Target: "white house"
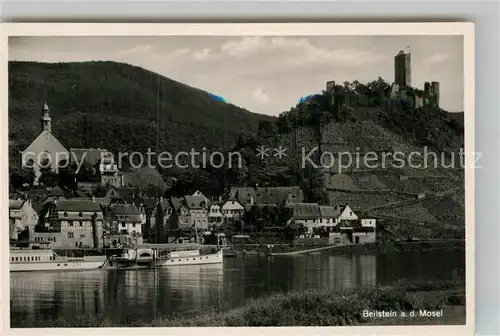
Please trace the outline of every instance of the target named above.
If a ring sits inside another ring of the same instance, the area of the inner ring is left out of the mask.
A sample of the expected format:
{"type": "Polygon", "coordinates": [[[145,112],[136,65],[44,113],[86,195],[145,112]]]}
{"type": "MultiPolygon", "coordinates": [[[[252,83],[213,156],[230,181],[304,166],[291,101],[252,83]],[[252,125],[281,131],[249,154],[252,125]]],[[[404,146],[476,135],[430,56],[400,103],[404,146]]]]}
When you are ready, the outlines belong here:
{"type": "Polygon", "coordinates": [[[209,207],[208,216],[208,220],[209,224],[218,224],[222,223],[223,216],[221,207],[217,204],[213,204],[209,207]]]}
{"type": "Polygon", "coordinates": [[[312,234],[314,230],[319,228],[324,225],[322,224],[320,206],[316,203],[291,203],[290,206],[293,212],[292,218],[295,222],[303,224],[307,229],[307,233],[312,234]]]}
{"type": "Polygon", "coordinates": [[[134,204],[113,204],[110,209],[110,214],[112,218],[113,227],[115,231],[121,234],[139,236],[137,237],[142,237],[142,221],[141,214],[134,204]]]}
{"type": "Polygon", "coordinates": [[[16,199],[18,200],[9,200],[9,219],[10,223],[9,230],[9,234],[11,239],[17,239],[19,233],[27,228],[32,228],[37,224],[38,220],[38,216],[37,212],[33,209],[31,201],[29,200],[16,199]]]}
{"type": "Polygon", "coordinates": [[[242,216],[244,212],[244,208],[238,201],[234,200],[228,200],[222,207],[222,213],[224,217],[229,218],[238,218],[242,216]]]}

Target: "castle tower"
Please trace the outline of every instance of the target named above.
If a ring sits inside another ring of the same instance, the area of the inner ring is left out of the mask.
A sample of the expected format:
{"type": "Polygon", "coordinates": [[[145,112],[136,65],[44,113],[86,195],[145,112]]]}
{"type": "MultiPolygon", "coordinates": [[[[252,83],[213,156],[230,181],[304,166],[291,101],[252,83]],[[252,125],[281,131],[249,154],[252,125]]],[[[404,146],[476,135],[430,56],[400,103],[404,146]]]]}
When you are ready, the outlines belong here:
{"type": "Polygon", "coordinates": [[[326,91],[330,93],[333,93],[335,90],[335,81],[329,81],[327,82],[326,83],[326,91]]]}
{"type": "Polygon", "coordinates": [[[434,100],[436,107],[439,107],[439,97],[440,93],[439,86],[439,82],[433,81],[431,84],[432,91],[434,98],[434,100]]]}
{"type": "Polygon", "coordinates": [[[395,78],[394,82],[401,87],[411,87],[411,53],[406,53],[401,49],[398,54],[395,56],[394,61],[395,70],[394,72],[395,78]]]}
{"type": "Polygon", "coordinates": [[[432,83],[426,82],[424,84],[424,91],[425,95],[430,96],[433,94],[431,84],[432,83]]]}
{"type": "Polygon", "coordinates": [[[45,131],[51,132],[51,124],[50,109],[47,103],[45,101],[43,108],[41,120],[41,130],[42,132],[45,131]]]}
{"type": "Polygon", "coordinates": [[[327,82],[326,83],[326,92],[330,93],[332,96],[331,103],[331,105],[332,107],[335,103],[335,92],[336,90],[335,85],[335,81],[329,81],[327,82]]]}

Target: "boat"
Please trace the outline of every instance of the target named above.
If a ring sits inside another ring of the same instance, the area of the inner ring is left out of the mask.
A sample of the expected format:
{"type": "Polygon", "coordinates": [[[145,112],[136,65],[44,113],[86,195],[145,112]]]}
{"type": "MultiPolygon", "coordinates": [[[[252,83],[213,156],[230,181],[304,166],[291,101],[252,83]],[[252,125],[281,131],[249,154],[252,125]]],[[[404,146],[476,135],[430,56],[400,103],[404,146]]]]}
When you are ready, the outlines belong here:
{"type": "Polygon", "coordinates": [[[200,250],[173,251],[167,254],[166,258],[162,258],[158,260],[159,261],[155,264],[159,267],[166,267],[186,265],[192,265],[215,264],[223,264],[223,249],[221,249],[215,253],[205,254],[201,254],[200,250]]]}
{"type": "Polygon", "coordinates": [[[151,268],[155,266],[154,263],[157,258],[157,254],[155,250],[147,248],[131,248],[127,249],[123,249],[121,255],[116,255],[110,256],[102,266],[101,268],[106,269],[132,269],[151,268]]]}
{"type": "Polygon", "coordinates": [[[62,256],[50,249],[10,249],[10,272],[41,271],[58,271],[81,270],[86,270],[99,269],[106,261],[106,255],[86,255],[82,252],[77,256],[62,256]]]}
{"type": "Polygon", "coordinates": [[[223,260],[223,250],[221,249],[215,253],[204,254],[203,255],[199,249],[191,249],[180,251],[171,251],[161,256],[158,249],[144,248],[132,248],[123,250],[122,254],[118,256],[113,256],[108,259],[102,268],[107,269],[132,269],[155,268],[170,267],[174,266],[189,265],[218,264],[222,264],[223,260]]]}

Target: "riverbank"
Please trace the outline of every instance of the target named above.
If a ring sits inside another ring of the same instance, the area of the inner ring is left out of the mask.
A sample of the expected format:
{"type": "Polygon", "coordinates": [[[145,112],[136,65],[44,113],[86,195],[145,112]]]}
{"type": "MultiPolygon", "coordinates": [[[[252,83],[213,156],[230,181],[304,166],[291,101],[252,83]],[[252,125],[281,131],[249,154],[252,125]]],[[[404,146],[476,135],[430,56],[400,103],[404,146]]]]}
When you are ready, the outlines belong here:
{"type": "Polygon", "coordinates": [[[245,305],[228,311],[213,311],[194,316],[177,316],[165,318],[157,318],[151,321],[133,321],[119,325],[114,324],[102,316],[80,316],[73,319],[39,320],[38,325],[30,327],[184,327],[252,326],[331,326],[364,325],[425,324],[448,325],[456,325],[465,324],[465,286],[463,282],[457,281],[414,283],[400,281],[392,286],[377,289],[339,293],[328,290],[308,290],[300,292],[276,293],[266,297],[249,300],[245,305]],[[397,316],[382,318],[368,316],[373,312],[395,312],[397,316]],[[417,313],[416,317],[401,317],[400,312],[408,313],[413,310],[417,313]],[[443,315],[438,317],[420,316],[425,311],[443,315]]]}
{"type": "Polygon", "coordinates": [[[343,244],[339,245],[317,244],[279,244],[269,245],[245,244],[232,246],[227,249],[227,254],[231,256],[263,256],[271,254],[276,256],[285,255],[295,255],[312,252],[318,252],[322,250],[326,250],[330,253],[337,254],[370,254],[381,253],[404,252],[421,252],[439,250],[460,250],[465,252],[465,240],[424,240],[422,241],[391,241],[362,244],[343,244]]]}

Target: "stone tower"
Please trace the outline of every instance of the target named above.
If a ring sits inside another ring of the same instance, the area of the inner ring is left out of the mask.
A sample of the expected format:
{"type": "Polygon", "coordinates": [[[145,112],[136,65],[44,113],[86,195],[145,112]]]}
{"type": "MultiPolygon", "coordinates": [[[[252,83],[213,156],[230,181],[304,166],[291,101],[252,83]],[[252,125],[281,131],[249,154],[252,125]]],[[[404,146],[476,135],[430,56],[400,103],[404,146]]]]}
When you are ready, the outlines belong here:
{"type": "Polygon", "coordinates": [[[402,50],[394,57],[394,76],[395,74],[394,82],[401,87],[411,87],[411,53],[406,53],[402,50]]]}

